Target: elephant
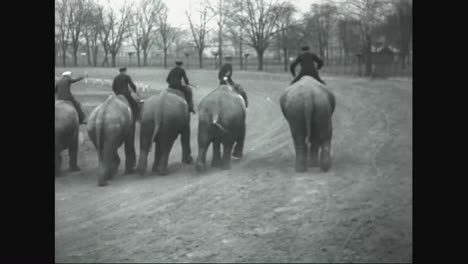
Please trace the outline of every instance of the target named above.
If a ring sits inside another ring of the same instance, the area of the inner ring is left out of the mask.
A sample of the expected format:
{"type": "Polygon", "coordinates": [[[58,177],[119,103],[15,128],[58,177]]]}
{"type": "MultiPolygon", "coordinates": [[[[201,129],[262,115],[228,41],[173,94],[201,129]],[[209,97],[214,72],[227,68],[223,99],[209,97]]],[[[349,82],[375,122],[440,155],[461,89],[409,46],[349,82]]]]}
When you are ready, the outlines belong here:
{"type": "Polygon", "coordinates": [[[104,186],[108,185],[108,180],[112,178],[116,173],[120,164],[120,158],[117,151],[124,143],[125,151],[125,173],[130,175],[134,170],[136,160],[136,156],[134,143],[135,131],[135,124],[138,117],[133,117],[129,103],[123,95],[110,95],[105,101],[94,109],[91,113],[88,120],[88,134],[90,139],[98,152],[99,166],[100,170],[98,178],[98,186],[104,186]]]}
{"type": "Polygon", "coordinates": [[[246,129],[246,103],[241,95],[234,91],[232,86],[226,85],[221,85],[201,100],[198,109],[199,114],[198,143],[199,149],[196,164],[196,171],[201,172],[206,170],[206,153],[210,144],[213,143],[213,154],[211,166],[220,168],[226,170],[231,168],[231,155],[237,158],[242,158],[246,129]],[[223,156],[221,160],[220,148],[220,144],[223,144],[223,156]]]}
{"type": "Polygon", "coordinates": [[[294,143],[296,155],[295,172],[303,172],[307,171],[307,149],[309,146],[310,164],[313,167],[320,165],[320,169],[326,173],[331,167],[331,158],[330,154],[332,135],[332,115],[335,109],[335,95],[325,87],[325,86],[309,76],[304,76],[297,82],[286,88],[280,99],[280,104],[283,115],[289,124],[294,143]],[[319,148],[320,150],[320,163],[318,159],[319,148]]]}
{"type": "Polygon", "coordinates": [[[77,157],[79,141],[79,128],[78,115],[76,111],[71,102],[63,100],[56,100],[55,103],[55,173],[57,177],[60,173],[62,159],[60,155],[63,150],[68,149],[69,153],[69,171],[79,171],[80,169],[77,165],[77,157]]]}
{"type": "Polygon", "coordinates": [[[188,105],[182,92],[168,87],[168,89],[145,100],[141,113],[140,140],[140,154],[137,169],[140,175],[144,175],[147,168],[147,157],[153,142],[155,143],[155,155],[152,170],[160,175],[168,175],[168,158],[173,145],[179,134],[181,135],[182,155],[182,163],[191,164],[193,160],[191,156],[190,139],[190,114],[188,109],[188,105]]]}

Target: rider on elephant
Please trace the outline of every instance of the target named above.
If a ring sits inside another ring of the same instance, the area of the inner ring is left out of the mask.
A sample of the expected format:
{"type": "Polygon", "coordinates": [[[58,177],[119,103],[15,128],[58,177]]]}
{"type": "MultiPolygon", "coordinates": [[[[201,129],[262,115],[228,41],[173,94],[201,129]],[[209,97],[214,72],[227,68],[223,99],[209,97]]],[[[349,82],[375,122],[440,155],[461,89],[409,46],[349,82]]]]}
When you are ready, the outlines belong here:
{"type": "Polygon", "coordinates": [[[192,93],[192,89],[188,86],[189,82],[185,71],[181,66],[182,66],[183,62],[177,59],[176,63],[176,67],[173,68],[169,73],[166,80],[169,85],[169,89],[170,88],[182,91],[184,95],[188,105],[189,112],[193,113],[195,114],[192,97],[193,97],[192,93]],[[186,85],[182,85],[182,79],[183,79],[186,85]]]}
{"type": "Polygon", "coordinates": [[[233,87],[235,91],[241,95],[243,97],[247,107],[248,103],[247,102],[247,97],[246,92],[242,89],[240,85],[235,84],[235,83],[232,79],[232,74],[233,70],[231,62],[232,61],[232,57],[231,56],[227,56],[225,57],[226,63],[219,69],[218,78],[220,81],[220,85],[226,84],[228,83],[233,87]],[[227,77],[227,83],[224,79],[224,77],[227,77]]]}
{"type": "Polygon", "coordinates": [[[134,118],[136,119],[138,115],[138,104],[135,100],[131,95],[131,91],[127,88],[130,86],[132,90],[136,93],[136,86],[129,75],[127,75],[127,68],[124,67],[119,69],[120,74],[115,77],[113,81],[112,88],[115,94],[118,95],[123,95],[127,100],[129,104],[133,114],[134,118]]]}
{"type": "Polygon", "coordinates": [[[326,84],[319,76],[318,71],[322,68],[323,64],[323,60],[313,53],[309,51],[309,47],[305,45],[302,49],[303,53],[299,55],[296,59],[290,66],[290,70],[293,76],[295,77],[291,83],[292,84],[300,80],[304,75],[310,76],[325,85],[326,84]],[[300,73],[296,77],[295,73],[295,68],[299,63],[301,67],[300,73]],[[317,63],[317,68],[316,68],[314,63],[317,63]]]}
{"type": "Polygon", "coordinates": [[[60,100],[66,100],[71,102],[76,110],[78,114],[78,119],[80,124],[85,124],[87,123],[83,120],[85,119],[85,115],[81,108],[81,106],[79,102],[75,99],[70,90],[71,84],[79,81],[84,79],[86,77],[80,77],[74,80],[71,76],[71,71],[67,71],[62,74],[62,78],[56,83],[55,88],[55,92],[57,95],[57,99],[60,100]]]}

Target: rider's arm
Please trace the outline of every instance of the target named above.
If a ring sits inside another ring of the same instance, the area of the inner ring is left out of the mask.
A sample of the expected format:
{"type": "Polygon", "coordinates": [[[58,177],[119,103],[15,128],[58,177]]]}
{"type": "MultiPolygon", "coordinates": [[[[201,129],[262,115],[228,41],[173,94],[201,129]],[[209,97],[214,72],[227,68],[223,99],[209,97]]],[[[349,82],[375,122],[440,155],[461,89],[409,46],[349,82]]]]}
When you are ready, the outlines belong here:
{"type": "Polygon", "coordinates": [[[189,85],[189,81],[186,75],[185,69],[184,71],[182,68],[182,77],[186,85],[189,85]]]}
{"type": "Polygon", "coordinates": [[[298,56],[294,62],[290,65],[290,70],[293,76],[295,77],[295,68],[300,62],[300,56],[298,56]]]}
{"type": "Polygon", "coordinates": [[[136,93],[136,86],[133,82],[130,76],[128,76],[128,82],[133,91],[136,93]]]}
{"type": "Polygon", "coordinates": [[[70,79],[70,82],[73,83],[83,80],[85,77],[83,76],[81,77],[80,77],[76,79],[70,79]]]}
{"type": "Polygon", "coordinates": [[[313,59],[317,64],[317,68],[319,71],[322,67],[324,62],[323,61],[323,60],[314,54],[313,55],[313,59]]]}

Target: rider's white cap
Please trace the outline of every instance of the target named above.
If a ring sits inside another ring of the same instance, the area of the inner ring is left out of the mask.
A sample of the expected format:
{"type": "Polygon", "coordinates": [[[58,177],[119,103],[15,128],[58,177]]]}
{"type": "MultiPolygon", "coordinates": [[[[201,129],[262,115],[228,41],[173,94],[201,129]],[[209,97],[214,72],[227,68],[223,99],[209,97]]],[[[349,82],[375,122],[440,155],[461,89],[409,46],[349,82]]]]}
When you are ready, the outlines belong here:
{"type": "Polygon", "coordinates": [[[70,71],[66,71],[61,75],[64,76],[70,76],[71,74],[71,72],[70,71]]]}

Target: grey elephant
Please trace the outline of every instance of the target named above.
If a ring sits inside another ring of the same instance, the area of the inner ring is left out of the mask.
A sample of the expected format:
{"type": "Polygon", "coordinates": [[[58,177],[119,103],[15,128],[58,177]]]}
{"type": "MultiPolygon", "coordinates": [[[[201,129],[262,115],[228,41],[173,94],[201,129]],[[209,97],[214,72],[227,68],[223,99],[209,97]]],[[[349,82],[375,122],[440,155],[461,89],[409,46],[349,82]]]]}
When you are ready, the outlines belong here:
{"type": "Polygon", "coordinates": [[[169,88],[159,94],[146,99],[141,113],[140,142],[140,154],[137,169],[142,176],[146,171],[147,167],[147,157],[153,142],[155,143],[155,155],[152,170],[160,175],[168,175],[168,160],[170,152],[175,141],[179,135],[181,136],[182,154],[182,162],[188,164],[192,163],[190,143],[190,115],[187,103],[181,91],[169,88]]]}
{"type": "Polygon", "coordinates": [[[100,170],[98,178],[98,186],[106,186],[108,182],[116,173],[120,164],[120,158],[117,151],[124,143],[125,151],[125,173],[128,174],[134,171],[136,160],[136,156],[134,143],[135,129],[135,123],[138,118],[133,116],[128,102],[124,96],[120,95],[110,95],[103,103],[95,108],[90,115],[88,121],[88,133],[89,137],[96,149],[98,153],[99,164],[100,170]]]}
{"type": "Polygon", "coordinates": [[[294,143],[296,154],[295,170],[298,172],[303,172],[307,170],[307,154],[309,146],[310,165],[314,167],[320,165],[321,170],[327,172],[331,166],[331,158],[330,154],[332,135],[332,117],[335,107],[335,96],[325,86],[309,76],[304,76],[297,82],[286,88],[280,99],[280,104],[282,112],[289,124],[294,143]],[[320,151],[320,161],[319,158],[319,149],[320,151]]]}
{"type": "Polygon", "coordinates": [[[199,172],[206,170],[206,153],[210,144],[213,143],[213,149],[212,166],[227,169],[231,169],[231,155],[238,158],[242,158],[246,129],[246,103],[241,95],[234,91],[232,86],[226,85],[221,85],[203,98],[199,104],[198,110],[199,114],[198,141],[199,150],[195,168],[199,172]],[[223,146],[223,156],[221,159],[220,147],[221,143],[223,146]]]}
{"type": "Polygon", "coordinates": [[[78,115],[76,111],[71,102],[66,101],[62,100],[57,100],[55,103],[55,175],[57,176],[60,174],[61,164],[62,163],[61,152],[67,148],[69,152],[69,171],[79,171],[80,169],[77,165],[77,159],[79,135],[79,128],[78,115]]]}

